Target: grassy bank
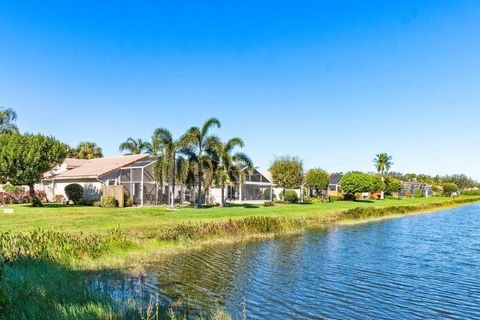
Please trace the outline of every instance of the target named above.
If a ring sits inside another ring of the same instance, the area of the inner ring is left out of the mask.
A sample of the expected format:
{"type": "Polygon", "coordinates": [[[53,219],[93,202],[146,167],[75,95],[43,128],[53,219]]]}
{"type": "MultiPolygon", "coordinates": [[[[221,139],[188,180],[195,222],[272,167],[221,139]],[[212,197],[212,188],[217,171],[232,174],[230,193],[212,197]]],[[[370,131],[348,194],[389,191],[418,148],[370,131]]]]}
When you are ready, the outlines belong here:
{"type": "MultiPolygon", "coordinates": [[[[274,207],[252,206],[239,206],[224,208],[209,208],[197,210],[186,207],[174,212],[162,207],[149,208],[111,209],[89,207],[61,206],[50,206],[43,208],[31,208],[27,206],[13,206],[15,213],[0,216],[0,250],[3,263],[0,278],[0,319],[79,319],[155,318],[155,312],[145,306],[129,301],[117,301],[107,294],[92,290],[91,281],[99,269],[113,273],[123,272],[114,268],[113,260],[129,263],[128,256],[133,252],[145,255],[165,248],[189,247],[206,242],[297,232],[309,227],[330,225],[344,221],[367,219],[429,211],[480,201],[480,197],[464,197],[454,198],[438,198],[357,202],[340,202],[310,205],[278,205],[274,207]]],[[[173,317],[167,309],[157,309],[162,318],[173,317]]],[[[217,315],[220,319],[226,315],[217,315]]]]}

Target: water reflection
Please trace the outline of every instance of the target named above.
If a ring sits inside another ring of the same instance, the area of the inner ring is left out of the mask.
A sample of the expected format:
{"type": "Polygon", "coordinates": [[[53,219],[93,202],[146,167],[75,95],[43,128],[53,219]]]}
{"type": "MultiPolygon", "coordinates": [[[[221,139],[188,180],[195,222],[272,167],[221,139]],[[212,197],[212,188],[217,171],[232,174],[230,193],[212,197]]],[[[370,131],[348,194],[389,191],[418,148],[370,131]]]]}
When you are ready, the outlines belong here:
{"type": "Polygon", "coordinates": [[[447,318],[480,318],[480,205],[472,205],[431,215],[425,215],[352,226],[337,227],[327,230],[311,230],[303,234],[265,241],[212,246],[201,250],[165,258],[145,264],[145,273],[141,276],[119,279],[109,282],[101,281],[96,285],[114,285],[117,297],[128,295],[144,301],[156,296],[166,305],[185,303],[200,310],[210,310],[222,305],[236,318],[241,318],[245,302],[248,318],[259,319],[316,319],[321,318],[338,319],[447,318]]]}

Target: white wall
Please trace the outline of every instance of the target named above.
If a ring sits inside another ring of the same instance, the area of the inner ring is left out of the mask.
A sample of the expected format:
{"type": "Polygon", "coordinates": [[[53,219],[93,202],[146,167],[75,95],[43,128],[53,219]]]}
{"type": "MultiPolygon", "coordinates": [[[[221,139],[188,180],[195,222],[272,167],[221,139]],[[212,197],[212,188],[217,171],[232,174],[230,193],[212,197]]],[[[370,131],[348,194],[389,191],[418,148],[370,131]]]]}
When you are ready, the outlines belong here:
{"type": "Polygon", "coordinates": [[[94,179],[83,179],[79,180],[65,180],[49,182],[45,182],[43,185],[43,189],[46,193],[49,201],[53,200],[54,196],[59,195],[63,195],[66,199],[65,188],[66,186],[73,183],[76,183],[80,185],[84,188],[84,197],[87,199],[96,200],[100,198],[102,186],[102,183],[94,179]]]}

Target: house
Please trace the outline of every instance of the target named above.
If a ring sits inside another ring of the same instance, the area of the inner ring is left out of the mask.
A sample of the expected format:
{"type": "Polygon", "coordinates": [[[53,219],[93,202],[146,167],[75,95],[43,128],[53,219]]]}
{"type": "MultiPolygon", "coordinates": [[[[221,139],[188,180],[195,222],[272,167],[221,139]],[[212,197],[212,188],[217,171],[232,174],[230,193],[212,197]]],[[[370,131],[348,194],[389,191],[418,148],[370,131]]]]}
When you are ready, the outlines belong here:
{"type": "Polygon", "coordinates": [[[406,197],[415,196],[417,190],[421,190],[423,198],[424,197],[428,197],[433,195],[434,194],[433,190],[431,186],[425,183],[415,182],[410,181],[408,182],[402,182],[402,189],[400,193],[401,198],[402,197],[406,197]]]}
{"type": "Polygon", "coordinates": [[[60,195],[65,196],[65,187],[70,184],[75,183],[80,184],[84,189],[84,198],[94,200],[99,199],[101,195],[102,185],[123,185],[132,197],[134,203],[139,205],[154,204],[158,202],[159,191],[153,175],[153,165],[156,158],[145,154],[135,155],[100,158],[88,160],[72,159],[66,159],[63,164],[46,174],[37,188],[46,192],[47,198],[51,201],[55,196],[60,195]]]}
{"type": "Polygon", "coordinates": [[[343,175],[339,174],[332,174],[329,176],[328,195],[329,196],[334,196],[338,195],[339,192],[341,192],[340,185],[340,180],[342,179],[343,175]]]}

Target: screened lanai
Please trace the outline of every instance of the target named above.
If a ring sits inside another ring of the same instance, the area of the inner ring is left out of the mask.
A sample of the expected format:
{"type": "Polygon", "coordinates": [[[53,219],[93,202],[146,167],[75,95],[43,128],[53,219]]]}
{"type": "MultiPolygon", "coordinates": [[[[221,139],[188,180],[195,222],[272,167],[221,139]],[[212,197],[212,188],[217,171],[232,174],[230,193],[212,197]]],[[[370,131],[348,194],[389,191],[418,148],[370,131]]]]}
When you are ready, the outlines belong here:
{"type": "Polygon", "coordinates": [[[269,178],[267,178],[265,174],[260,173],[258,170],[254,169],[253,172],[249,172],[246,168],[244,170],[245,180],[240,184],[228,187],[227,191],[228,199],[233,202],[239,201],[243,203],[247,202],[264,201],[271,201],[272,199],[273,185],[269,178]]]}
{"type": "Polygon", "coordinates": [[[145,205],[155,205],[159,203],[159,187],[158,187],[154,177],[153,168],[156,158],[154,157],[149,157],[135,162],[120,169],[120,184],[124,186],[125,190],[129,192],[134,204],[142,206],[145,205]]]}

